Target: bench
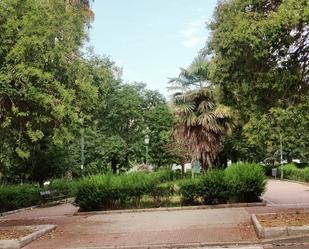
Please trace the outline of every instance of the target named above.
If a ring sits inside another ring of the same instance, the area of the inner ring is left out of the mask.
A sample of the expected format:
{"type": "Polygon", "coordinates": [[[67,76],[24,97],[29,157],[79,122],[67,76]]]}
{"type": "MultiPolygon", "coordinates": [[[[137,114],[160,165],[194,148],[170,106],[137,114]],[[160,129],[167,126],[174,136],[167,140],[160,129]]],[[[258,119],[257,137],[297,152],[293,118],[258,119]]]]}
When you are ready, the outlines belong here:
{"type": "Polygon", "coordinates": [[[44,203],[48,202],[57,201],[61,200],[67,197],[66,195],[58,194],[60,193],[56,190],[48,190],[44,191],[40,191],[40,195],[42,199],[42,200],[44,203]]]}

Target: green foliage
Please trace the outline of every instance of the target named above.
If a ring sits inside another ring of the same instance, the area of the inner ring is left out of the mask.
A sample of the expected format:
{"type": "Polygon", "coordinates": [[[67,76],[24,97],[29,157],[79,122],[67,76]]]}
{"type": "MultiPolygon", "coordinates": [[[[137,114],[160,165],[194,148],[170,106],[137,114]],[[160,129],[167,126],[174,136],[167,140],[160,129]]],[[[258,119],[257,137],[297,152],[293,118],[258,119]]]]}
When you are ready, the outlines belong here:
{"type": "Polygon", "coordinates": [[[309,167],[307,167],[305,168],[303,174],[304,172],[304,180],[307,182],[309,182],[309,167]]]}
{"type": "Polygon", "coordinates": [[[187,142],[189,150],[192,154],[192,161],[200,160],[202,165],[202,170],[205,172],[209,166],[210,168],[220,151],[222,143],[226,135],[229,134],[233,125],[231,110],[227,107],[216,103],[215,94],[212,87],[200,87],[200,88],[183,93],[174,97],[173,101],[175,118],[175,131],[177,135],[187,142]]]}
{"type": "Polygon", "coordinates": [[[228,186],[225,180],[225,174],[223,170],[211,170],[204,174],[206,175],[201,177],[201,179],[199,187],[200,195],[203,201],[203,203],[208,204],[220,204],[225,203],[229,200],[228,196],[229,192],[228,190],[228,186]]]}
{"type": "Polygon", "coordinates": [[[179,189],[178,191],[182,198],[183,203],[186,204],[196,204],[198,201],[199,196],[200,198],[200,179],[198,178],[194,178],[196,179],[185,179],[181,181],[178,183],[179,187],[179,189]]]}
{"type": "Polygon", "coordinates": [[[80,176],[80,138],[83,134],[85,141],[85,174],[87,175],[126,171],[135,162],[141,162],[144,155],[144,130],[149,127],[151,140],[149,153],[151,162],[159,166],[169,164],[170,156],[165,149],[167,141],[162,134],[171,130],[172,116],[162,95],[156,91],[147,90],[144,83],[124,84],[120,78],[121,72],[109,58],[100,58],[90,53],[82,54],[82,47],[87,38],[87,33],[91,12],[88,5],[73,4],[69,7],[64,0],[49,1],[29,0],[3,0],[0,5],[0,45],[0,135],[2,139],[0,146],[0,180],[6,182],[23,182],[38,181],[41,185],[44,180],[62,176],[69,171],[75,176],[80,176]]]}
{"type": "Polygon", "coordinates": [[[283,174],[284,178],[297,181],[304,181],[309,182],[309,167],[303,168],[304,169],[297,168],[295,164],[288,164],[283,166],[282,165],[283,170],[283,174]]]}
{"type": "Polygon", "coordinates": [[[209,67],[209,78],[218,90],[220,102],[232,108],[239,114],[238,132],[225,145],[224,151],[232,161],[245,160],[260,161],[268,157],[279,157],[277,152],[280,147],[280,136],[282,136],[284,155],[290,162],[293,157],[308,161],[308,117],[307,113],[309,100],[307,96],[309,92],[308,84],[308,43],[304,42],[308,40],[308,1],[304,0],[271,1],[261,0],[256,1],[236,0],[234,1],[219,1],[213,19],[209,26],[212,32],[204,53],[213,55],[209,67]],[[245,126],[245,135],[241,130],[245,126]]]}
{"type": "Polygon", "coordinates": [[[255,110],[264,111],[276,106],[287,106],[291,103],[302,101],[302,97],[308,95],[307,77],[308,73],[308,66],[306,62],[308,45],[300,41],[308,39],[308,35],[305,30],[308,23],[308,4],[307,0],[270,1],[262,0],[256,1],[237,0],[219,2],[215,12],[214,18],[210,26],[212,33],[208,48],[214,55],[212,62],[210,73],[212,81],[221,87],[222,100],[229,105],[233,105],[245,115],[255,110]]]}
{"type": "Polygon", "coordinates": [[[154,200],[155,206],[159,206],[162,198],[167,199],[174,194],[173,185],[174,184],[167,182],[174,178],[169,171],[166,170],[153,173],[148,173],[140,172],[121,175],[117,176],[109,174],[105,175],[90,176],[80,181],[79,183],[75,202],[83,211],[96,210],[115,208],[124,208],[128,202],[132,202],[134,207],[139,208],[141,204],[141,200],[143,196],[148,195],[152,196],[154,200]]]}
{"type": "Polygon", "coordinates": [[[79,182],[78,181],[74,181],[63,178],[59,179],[52,180],[49,186],[49,189],[56,190],[59,194],[64,195],[69,197],[73,197],[76,196],[77,188],[79,182]]]}
{"type": "Polygon", "coordinates": [[[174,195],[174,182],[170,182],[166,183],[156,184],[152,185],[149,192],[150,196],[152,196],[154,203],[154,204],[156,207],[160,207],[162,199],[165,199],[165,201],[169,201],[169,198],[174,195]]]}
{"type": "Polygon", "coordinates": [[[308,150],[309,142],[309,118],[308,114],[309,102],[309,97],[306,104],[302,104],[291,106],[287,108],[271,108],[268,113],[262,115],[260,114],[252,114],[248,123],[244,126],[245,133],[250,143],[258,147],[266,148],[266,153],[279,161],[279,154],[280,144],[282,141],[284,157],[290,160],[294,158],[303,159],[301,160],[307,161],[309,157],[308,150]]]}
{"type": "Polygon", "coordinates": [[[234,164],[229,167],[225,171],[225,178],[228,188],[230,192],[230,196],[235,196],[241,202],[245,201],[246,202],[258,201],[260,195],[265,191],[266,183],[266,179],[265,174],[263,169],[260,165],[256,164],[244,163],[240,163],[238,164],[234,164]]]}
{"type": "Polygon", "coordinates": [[[40,200],[40,190],[41,190],[38,186],[28,185],[2,185],[4,186],[0,186],[0,212],[3,212],[21,208],[32,206],[39,204],[40,200]]]}

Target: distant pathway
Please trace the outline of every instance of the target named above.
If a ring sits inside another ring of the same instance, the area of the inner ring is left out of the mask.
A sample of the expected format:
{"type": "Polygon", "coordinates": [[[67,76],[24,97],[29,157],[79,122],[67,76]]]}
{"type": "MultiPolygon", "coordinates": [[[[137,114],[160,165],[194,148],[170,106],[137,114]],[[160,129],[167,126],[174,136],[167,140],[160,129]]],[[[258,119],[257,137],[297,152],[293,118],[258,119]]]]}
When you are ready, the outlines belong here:
{"type": "Polygon", "coordinates": [[[303,184],[286,181],[274,180],[269,180],[267,186],[267,192],[263,195],[263,199],[269,203],[274,205],[279,204],[287,206],[296,207],[309,207],[309,184],[303,184]]]}

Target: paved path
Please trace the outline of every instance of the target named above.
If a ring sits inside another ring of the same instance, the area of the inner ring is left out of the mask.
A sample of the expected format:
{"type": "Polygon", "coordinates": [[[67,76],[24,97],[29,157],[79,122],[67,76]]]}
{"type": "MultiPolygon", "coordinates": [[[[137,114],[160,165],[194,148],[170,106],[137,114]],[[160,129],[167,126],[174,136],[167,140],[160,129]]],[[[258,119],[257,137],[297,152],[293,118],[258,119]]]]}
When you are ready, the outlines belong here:
{"type": "Polygon", "coordinates": [[[271,204],[279,204],[283,205],[290,206],[309,207],[309,184],[301,184],[292,182],[276,180],[269,180],[267,186],[267,190],[266,192],[263,196],[264,199],[271,204]]]}
{"type": "Polygon", "coordinates": [[[36,209],[22,213],[6,216],[0,219],[0,225],[23,224],[45,224],[50,223],[59,225],[57,229],[51,233],[25,247],[25,249],[49,249],[97,247],[116,246],[128,246],[170,244],[176,244],[183,243],[187,244],[217,242],[228,242],[257,241],[256,235],[250,220],[250,214],[243,208],[214,209],[173,211],[164,211],[133,213],[110,214],[85,216],[72,216],[76,208],[68,204],[60,206],[36,209]]]}

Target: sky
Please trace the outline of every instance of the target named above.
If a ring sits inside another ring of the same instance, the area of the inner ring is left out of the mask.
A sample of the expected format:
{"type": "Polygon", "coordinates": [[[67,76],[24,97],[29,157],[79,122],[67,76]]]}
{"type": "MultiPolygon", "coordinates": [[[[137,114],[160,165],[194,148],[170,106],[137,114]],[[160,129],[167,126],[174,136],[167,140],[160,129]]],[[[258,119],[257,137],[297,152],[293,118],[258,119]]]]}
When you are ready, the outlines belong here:
{"type": "Polygon", "coordinates": [[[217,0],[95,0],[92,7],[95,14],[95,18],[90,31],[90,46],[92,46],[96,54],[110,57],[118,66],[123,68],[123,81],[128,82],[141,81],[147,83],[147,88],[159,91],[167,97],[171,94],[167,89],[168,78],[175,77],[179,74],[179,68],[188,66],[191,63],[198,52],[205,44],[209,34],[206,25],[211,20],[217,0]]]}

